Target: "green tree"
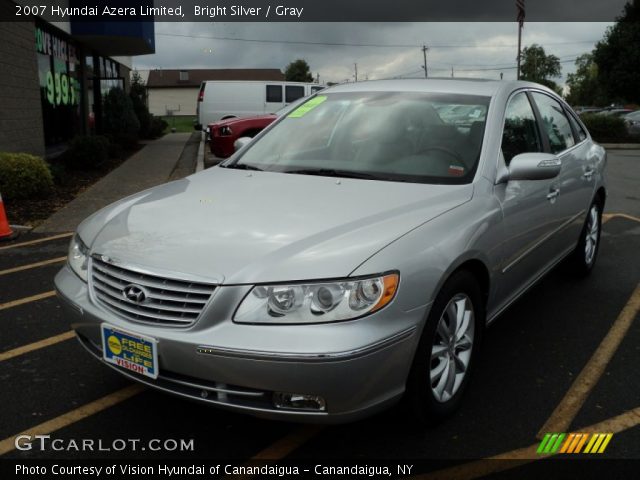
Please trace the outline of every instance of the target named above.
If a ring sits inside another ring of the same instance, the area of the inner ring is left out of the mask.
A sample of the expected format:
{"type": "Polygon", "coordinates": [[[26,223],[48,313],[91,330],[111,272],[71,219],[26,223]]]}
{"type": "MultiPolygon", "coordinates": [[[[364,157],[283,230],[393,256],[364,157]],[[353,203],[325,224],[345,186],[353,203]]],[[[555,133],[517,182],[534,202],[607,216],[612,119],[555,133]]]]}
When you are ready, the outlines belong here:
{"type": "Polygon", "coordinates": [[[286,81],[308,82],[312,82],[314,80],[309,67],[308,63],[303,59],[297,59],[288,65],[285,70],[285,77],[286,81]]]}
{"type": "Polygon", "coordinates": [[[542,84],[557,91],[559,90],[558,85],[550,79],[560,77],[561,73],[561,65],[558,57],[554,55],[546,55],[544,48],[538,44],[534,44],[524,48],[522,52],[521,79],[542,84]]]}
{"type": "Polygon", "coordinates": [[[602,106],[607,104],[606,96],[603,92],[599,79],[598,66],[595,62],[593,54],[589,53],[580,56],[575,60],[576,69],[575,73],[568,74],[566,83],[570,90],[566,100],[572,105],[591,105],[602,106]]]}
{"type": "Polygon", "coordinates": [[[132,72],[129,94],[133,105],[134,111],[140,125],[139,131],[141,136],[145,138],[149,137],[152,120],[152,116],[149,111],[147,104],[147,93],[146,84],[137,71],[132,72]]]}
{"type": "Polygon", "coordinates": [[[116,143],[126,148],[132,148],[137,142],[140,123],[134,112],[133,103],[130,97],[120,88],[112,88],[103,98],[103,112],[104,132],[116,143]]]}
{"type": "Polygon", "coordinates": [[[614,102],[621,102],[640,103],[640,47],[640,0],[633,0],[626,4],[622,16],[618,18],[616,24],[608,29],[603,39],[597,43],[594,52],[594,60],[598,67],[598,77],[607,99],[614,102]]]}

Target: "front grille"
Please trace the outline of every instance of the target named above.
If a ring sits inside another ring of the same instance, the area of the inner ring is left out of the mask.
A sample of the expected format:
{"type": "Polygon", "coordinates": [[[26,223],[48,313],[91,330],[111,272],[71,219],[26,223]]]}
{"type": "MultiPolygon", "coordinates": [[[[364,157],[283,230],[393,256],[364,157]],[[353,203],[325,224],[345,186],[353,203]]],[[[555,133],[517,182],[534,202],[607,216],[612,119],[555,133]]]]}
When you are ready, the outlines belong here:
{"type": "Polygon", "coordinates": [[[141,273],[105,262],[96,257],[92,257],[91,275],[92,285],[94,296],[98,303],[119,316],[131,321],[157,325],[174,326],[189,326],[195,322],[215,289],[214,285],[164,278],[160,276],[141,273]],[[130,300],[125,294],[125,289],[132,286],[144,291],[144,299],[140,301],[130,300]]]}

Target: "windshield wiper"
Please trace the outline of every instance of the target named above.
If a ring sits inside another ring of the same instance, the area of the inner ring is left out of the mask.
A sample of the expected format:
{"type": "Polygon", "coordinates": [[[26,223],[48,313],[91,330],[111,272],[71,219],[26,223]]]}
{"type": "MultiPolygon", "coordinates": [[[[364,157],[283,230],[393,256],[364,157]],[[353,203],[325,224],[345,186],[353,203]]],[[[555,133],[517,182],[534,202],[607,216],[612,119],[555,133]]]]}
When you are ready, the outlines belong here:
{"type": "Polygon", "coordinates": [[[219,165],[223,168],[226,168],[244,170],[258,171],[262,171],[264,170],[260,168],[249,164],[241,164],[235,163],[237,164],[232,164],[227,166],[219,165]]]}
{"type": "Polygon", "coordinates": [[[371,174],[346,170],[323,168],[319,168],[315,169],[302,169],[286,170],[282,173],[296,174],[311,175],[333,177],[353,178],[357,179],[378,180],[387,180],[387,178],[378,176],[371,174]]]}

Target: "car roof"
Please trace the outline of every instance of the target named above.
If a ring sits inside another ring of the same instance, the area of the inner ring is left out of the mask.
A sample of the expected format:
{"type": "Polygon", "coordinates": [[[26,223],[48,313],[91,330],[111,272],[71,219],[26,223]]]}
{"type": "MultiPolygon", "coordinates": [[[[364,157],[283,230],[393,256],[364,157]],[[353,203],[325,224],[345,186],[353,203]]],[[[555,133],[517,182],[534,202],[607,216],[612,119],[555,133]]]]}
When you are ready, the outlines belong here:
{"type": "Polygon", "coordinates": [[[551,91],[546,87],[532,82],[476,79],[393,79],[391,80],[374,80],[362,82],[339,84],[321,92],[323,93],[362,92],[387,91],[465,94],[485,96],[494,96],[501,92],[515,90],[519,88],[536,88],[551,91]]]}

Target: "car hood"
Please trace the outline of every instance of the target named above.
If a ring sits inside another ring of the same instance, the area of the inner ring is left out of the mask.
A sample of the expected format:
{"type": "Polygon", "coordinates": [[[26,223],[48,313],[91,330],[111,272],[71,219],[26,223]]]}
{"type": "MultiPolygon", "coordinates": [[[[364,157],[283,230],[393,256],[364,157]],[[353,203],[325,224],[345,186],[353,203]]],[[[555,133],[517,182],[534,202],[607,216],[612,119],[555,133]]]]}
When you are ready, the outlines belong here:
{"type": "Polygon", "coordinates": [[[473,185],[430,185],[264,172],[252,172],[216,167],[181,180],[156,187],[120,201],[98,212],[81,224],[79,234],[92,253],[107,256],[114,261],[169,275],[220,283],[234,284],[345,277],[370,257],[402,235],[435,217],[469,200],[473,191],[473,185]]]}

